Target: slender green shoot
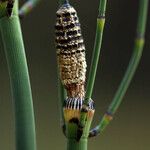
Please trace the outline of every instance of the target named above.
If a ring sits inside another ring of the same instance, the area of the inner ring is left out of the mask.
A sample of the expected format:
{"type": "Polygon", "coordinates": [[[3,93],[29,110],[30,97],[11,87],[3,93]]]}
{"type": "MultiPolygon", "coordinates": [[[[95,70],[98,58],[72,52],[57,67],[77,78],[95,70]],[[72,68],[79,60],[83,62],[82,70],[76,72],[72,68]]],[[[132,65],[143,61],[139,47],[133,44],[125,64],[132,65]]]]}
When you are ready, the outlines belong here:
{"type": "Polygon", "coordinates": [[[87,139],[81,139],[80,142],[78,142],[74,139],[69,139],[67,142],[67,150],[87,150],[87,139]]]}
{"type": "Polygon", "coordinates": [[[26,0],[28,1],[24,3],[26,4],[22,4],[24,5],[20,8],[19,13],[20,18],[22,18],[31,12],[35,6],[39,3],[40,0],[26,0]]]}
{"type": "Polygon", "coordinates": [[[120,85],[107,111],[103,117],[101,121],[97,127],[92,130],[91,131],[89,136],[96,136],[98,133],[103,131],[104,129],[109,123],[112,118],[112,115],[115,113],[119,106],[124,96],[136,70],[138,65],[141,58],[144,45],[144,40],[146,24],[148,9],[148,4],[149,0],[140,0],[139,5],[139,9],[137,26],[137,30],[133,52],[132,56],[129,63],[128,67],[120,85]]]}
{"type": "Polygon", "coordinates": [[[99,11],[97,21],[96,35],[95,39],[94,50],[92,56],[92,60],[89,74],[88,78],[87,87],[85,98],[85,102],[83,103],[88,104],[89,101],[92,95],[94,85],[96,74],[98,64],[99,60],[100,53],[102,42],[103,33],[105,21],[105,15],[107,0],[100,0],[99,9],[99,11]]]}
{"type": "MultiPolygon", "coordinates": [[[[102,42],[103,33],[105,21],[105,15],[107,0],[100,0],[99,9],[99,11],[97,21],[96,35],[95,39],[94,50],[92,56],[92,61],[90,69],[90,71],[88,79],[87,87],[84,103],[83,110],[86,107],[88,107],[88,104],[91,98],[93,90],[96,74],[98,64],[99,60],[100,53],[102,42]]],[[[82,126],[83,128],[86,123],[86,120],[87,112],[86,112],[82,110],[81,111],[80,120],[80,124],[81,128],[82,126]]],[[[80,127],[79,130],[81,130],[80,127]]]]}
{"type": "Polygon", "coordinates": [[[33,110],[32,97],[30,84],[27,65],[24,47],[20,25],[18,14],[18,0],[16,0],[14,5],[13,12],[11,16],[12,17],[8,17],[6,11],[6,7],[0,7],[0,31],[2,37],[4,48],[5,54],[6,56],[9,73],[13,98],[13,103],[15,119],[16,141],[16,150],[36,150],[35,129],[34,114],[33,110]],[[3,15],[1,12],[4,12],[3,15]]]}

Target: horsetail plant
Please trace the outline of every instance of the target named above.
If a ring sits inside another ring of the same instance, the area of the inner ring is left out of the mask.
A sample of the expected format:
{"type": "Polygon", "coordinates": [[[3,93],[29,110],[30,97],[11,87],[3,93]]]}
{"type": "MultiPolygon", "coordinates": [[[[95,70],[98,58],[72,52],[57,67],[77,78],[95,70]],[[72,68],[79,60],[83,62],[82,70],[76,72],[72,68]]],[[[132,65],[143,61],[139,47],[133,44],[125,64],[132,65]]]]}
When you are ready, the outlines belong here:
{"type": "Polygon", "coordinates": [[[13,6],[14,1],[10,0],[1,0],[0,3],[0,32],[1,34],[8,67],[10,79],[13,98],[13,103],[15,119],[15,128],[16,146],[16,150],[36,150],[35,129],[34,114],[33,110],[32,97],[30,84],[28,70],[25,53],[23,40],[21,31],[19,18],[18,11],[18,0],[15,0],[15,2],[13,6]]]}
{"type": "Polygon", "coordinates": [[[137,68],[141,58],[144,45],[146,24],[147,19],[148,7],[149,0],[140,0],[139,3],[139,8],[137,25],[135,42],[134,44],[133,53],[131,57],[130,61],[124,76],[118,88],[110,105],[108,108],[107,112],[104,115],[101,121],[98,125],[97,127],[90,131],[90,135],[88,136],[94,136],[105,129],[105,128],[109,123],[113,116],[116,111],[121,103],[126,92],[132,79],[135,72],[137,68]]]}
{"type": "MultiPolygon", "coordinates": [[[[103,131],[112,119],[114,114],[118,108],[127,90],[139,63],[142,53],[144,45],[144,40],[147,16],[149,0],[139,0],[139,8],[137,28],[137,32],[132,56],[124,76],[120,84],[108,109],[99,123],[94,129],[90,130],[91,125],[95,111],[94,107],[94,103],[92,99],[92,95],[101,48],[105,19],[105,15],[107,0],[100,0],[97,22],[96,34],[94,48],[92,56],[92,60],[86,88],[85,89],[86,77],[86,71],[87,65],[85,55],[85,47],[81,31],[80,23],[75,9],[70,5],[68,0],[59,0],[60,7],[56,13],[57,16],[55,30],[56,28],[56,44],[58,68],[58,81],[59,97],[61,104],[61,118],[64,135],[67,137],[67,150],[87,150],[88,139],[91,137],[96,136],[103,131]]],[[[18,12],[18,0],[0,0],[0,37],[3,41],[0,41],[1,47],[4,47],[10,78],[12,90],[15,115],[16,141],[16,150],[36,150],[35,129],[33,106],[32,101],[32,97],[27,65],[19,19],[23,17],[30,12],[39,1],[40,0],[28,0],[21,8],[18,12]]]]}
{"type": "Polygon", "coordinates": [[[56,13],[57,17],[56,22],[56,43],[58,66],[58,75],[61,81],[59,83],[59,91],[62,109],[61,109],[63,125],[63,130],[65,135],[67,139],[67,150],[86,150],[87,146],[88,138],[95,136],[102,132],[112,119],[114,114],[118,108],[127,90],[139,63],[142,54],[144,43],[145,30],[147,17],[148,7],[148,0],[139,0],[139,8],[137,28],[137,33],[135,41],[133,53],[126,71],[124,76],[118,89],[108,109],[99,124],[89,132],[94,113],[93,101],[91,100],[94,85],[99,58],[102,41],[103,32],[105,21],[105,15],[107,0],[100,0],[99,8],[99,12],[97,20],[97,26],[96,33],[95,42],[90,70],[89,76],[88,78],[86,92],[84,87],[85,85],[86,62],[85,55],[85,48],[83,43],[83,39],[81,33],[80,24],[75,9],[70,5],[68,0],[59,0],[60,7],[56,13]],[[65,93],[65,92],[67,92],[67,97],[65,93]]]}

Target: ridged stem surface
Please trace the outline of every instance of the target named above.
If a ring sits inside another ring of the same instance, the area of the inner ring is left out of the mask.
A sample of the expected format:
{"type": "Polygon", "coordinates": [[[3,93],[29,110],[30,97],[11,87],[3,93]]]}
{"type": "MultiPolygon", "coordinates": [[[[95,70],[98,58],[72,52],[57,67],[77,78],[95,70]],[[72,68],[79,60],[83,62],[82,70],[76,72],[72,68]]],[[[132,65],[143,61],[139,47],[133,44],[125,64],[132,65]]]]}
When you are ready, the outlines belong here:
{"type": "Polygon", "coordinates": [[[17,14],[18,12],[17,1],[16,1],[12,16],[9,18],[6,16],[1,16],[0,21],[0,29],[4,46],[5,54],[6,56],[9,73],[13,98],[13,102],[15,118],[15,128],[16,146],[16,150],[36,150],[35,129],[34,116],[32,100],[32,97],[30,84],[28,70],[25,53],[24,45],[22,37],[21,29],[19,19],[17,14]]]}
{"type": "Polygon", "coordinates": [[[87,139],[80,139],[80,141],[78,142],[74,139],[67,139],[67,150],[87,150],[87,146],[88,142],[87,139]]]}

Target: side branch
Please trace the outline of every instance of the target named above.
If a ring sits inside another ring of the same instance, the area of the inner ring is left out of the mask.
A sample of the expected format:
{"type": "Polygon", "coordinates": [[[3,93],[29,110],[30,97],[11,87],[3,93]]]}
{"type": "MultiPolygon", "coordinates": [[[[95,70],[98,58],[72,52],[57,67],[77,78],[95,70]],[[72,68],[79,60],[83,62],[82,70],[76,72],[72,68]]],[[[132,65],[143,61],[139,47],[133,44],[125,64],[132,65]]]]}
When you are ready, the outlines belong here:
{"type": "Polygon", "coordinates": [[[89,77],[88,80],[87,87],[85,103],[86,105],[90,99],[92,95],[94,85],[97,69],[99,59],[101,46],[102,42],[103,31],[105,22],[105,16],[104,14],[100,14],[99,16],[98,14],[97,23],[96,36],[94,49],[93,53],[92,62],[90,69],[89,77]]]}
{"type": "Polygon", "coordinates": [[[86,122],[86,118],[87,114],[88,111],[84,111],[86,107],[86,110],[88,110],[88,106],[91,99],[92,91],[93,93],[93,88],[95,80],[96,73],[97,69],[98,61],[99,61],[100,49],[102,41],[102,36],[105,20],[105,18],[103,17],[98,17],[97,20],[97,30],[96,37],[95,46],[93,54],[92,62],[90,70],[89,81],[88,79],[87,89],[83,106],[81,110],[80,118],[80,122],[79,131],[81,132],[83,129],[86,122]]]}
{"type": "MultiPolygon", "coordinates": [[[[107,112],[109,112],[110,116],[114,116],[113,115],[116,111],[120,105],[132,79],[134,75],[139,63],[141,58],[144,45],[144,41],[146,22],[147,18],[148,6],[148,0],[140,0],[139,6],[139,10],[137,28],[137,32],[135,40],[134,48],[132,56],[129,63],[128,67],[120,85],[112,101],[112,102],[109,107],[107,112]]],[[[105,114],[100,122],[98,126],[91,130],[89,134],[89,137],[95,136],[99,133],[102,132],[109,123],[111,119],[107,119],[107,115],[105,114]]]]}
{"type": "Polygon", "coordinates": [[[110,112],[106,112],[103,117],[101,121],[101,123],[100,127],[98,126],[97,126],[90,131],[89,136],[89,137],[93,137],[98,135],[100,133],[100,129],[102,132],[104,129],[109,123],[113,118],[113,116],[110,112]]]}
{"type": "Polygon", "coordinates": [[[93,90],[95,80],[97,69],[98,64],[99,60],[100,53],[102,42],[103,33],[105,21],[105,13],[107,0],[101,0],[99,6],[99,12],[97,20],[96,34],[94,48],[92,56],[92,60],[90,70],[89,76],[88,78],[86,91],[85,98],[83,106],[81,110],[80,119],[80,127],[79,125],[78,129],[80,133],[80,136],[82,136],[82,134],[84,127],[86,123],[87,117],[87,113],[88,111],[84,111],[85,107],[88,110],[88,106],[91,100],[91,98],[93,90]]]}

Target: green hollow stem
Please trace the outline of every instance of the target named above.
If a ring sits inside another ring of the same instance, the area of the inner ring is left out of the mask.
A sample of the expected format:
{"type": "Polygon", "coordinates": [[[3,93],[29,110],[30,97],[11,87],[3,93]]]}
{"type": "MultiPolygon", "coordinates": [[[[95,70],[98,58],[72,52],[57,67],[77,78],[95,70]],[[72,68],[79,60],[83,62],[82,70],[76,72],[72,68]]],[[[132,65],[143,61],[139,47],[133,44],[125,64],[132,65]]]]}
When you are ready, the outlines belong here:
{"type": "Polygon", "coordinates": [[[87,147],[88,143],[87,139],[80,139],[80,141],[78,142],[74,139],[67,139],[67,150],[87,150],[87,147]]]}
{"type": "Polygon", "coordinates": [[[9,73],[13,98],[13,103],[15,119],[15,128],[16,146],[16,150],[36,150],[35,129],[34,115],[33,108],[31,89],[30,84],[28,70],[25,53],[20,24],[18,15],[18,1],[16,1],[14,7],[12,16],[9,18],[6,16],[2,16],[0,19],[0,29],[4,46],[5,55],[6,55],[7,62],[9,73]]]}
{"type": "Polygon", "coordinates": [[[105,114],[97,127],[92,130],[91,130],[90,134],[96,135],[100,132],[104,130],[105,128],[109,123],[111,119],[109,121],[109,117],[113,115],[116,111],[120,105],[126,92],[133,77],[137,68],[141,58],[144,45],[144,40],[146,24],[148,9],[148,4],[149,0],[140,0],[139,5],[138,21],[137,26],[137,30],[134,47],[132,56],[131,57],[128,67],[122,80],[120,86],[119,86],[113,99],[112,102],[109,107],[106,114],[105,114]]]}
{"type": "Polygon", "coordinates": [[[88,103],[92,95],[94,85],[97,69],[98,64],[99,60],[100,53],[101,49],[103,34],[104,27],[105,21],[105,15],[107,0],[100,0],[99,11],[98,17],[97,20],[96,37],[95,38],[94,50],[92,56],[92,60],[89,74],[88,79],[86,93],[85,98],[86,96],[84,104],[85,102],[85,104],[89,104],[88,103]]]}
{"type": "Polygon", "coordinates": [[[136,70],[142,55],[144,44],[144,37],[145,33],[146,21],[148,9],[148,0],[140,0],[139,7],[139,12],[138,17],[139,15],[137,26],[137,33],[136,35],[134,47],[132,56],[129,63],[128,67],[120,85],[116,93],[110,106],[108,110],[110,112],[115,113],[115,112],[119,106],[128,88],[131,81],[136,70]]]}
{"type": "MultiPolygon", "coordinates": [[[[80,126],[84,128],[84,127],[86,123],[87,112],[83,111],[84,107],[88,107],[88,103],[90,102],[93,90],[96,74],[98,64],[99,60],[100,53],[102,42],[103,33],[105,22],[105,15],[107,0],[100,0],[99,9],[99,11],[97,21],[96,35],[95,39],[94,50],[92,56],[92,60],[89,74],[87,86],[85,97],[84,104],[82,104],[86,106],[82,107],[81,111],[80,120],[80,126]]],[[[80,128],[79,130],[81,130],[80,128]]]]}

